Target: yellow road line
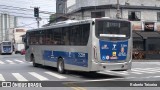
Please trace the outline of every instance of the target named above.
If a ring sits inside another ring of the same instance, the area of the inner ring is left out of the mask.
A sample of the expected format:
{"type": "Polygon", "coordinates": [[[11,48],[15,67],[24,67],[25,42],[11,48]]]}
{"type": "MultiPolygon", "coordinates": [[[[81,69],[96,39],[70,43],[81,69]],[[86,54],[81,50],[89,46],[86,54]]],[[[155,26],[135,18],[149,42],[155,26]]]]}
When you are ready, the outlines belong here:
{"type": "Polygon", "coordinates": [[[88,90],[82,87],[78,87],[76,84],[70,83],[66,83],[65,85],[75,90],[88,90]]]}

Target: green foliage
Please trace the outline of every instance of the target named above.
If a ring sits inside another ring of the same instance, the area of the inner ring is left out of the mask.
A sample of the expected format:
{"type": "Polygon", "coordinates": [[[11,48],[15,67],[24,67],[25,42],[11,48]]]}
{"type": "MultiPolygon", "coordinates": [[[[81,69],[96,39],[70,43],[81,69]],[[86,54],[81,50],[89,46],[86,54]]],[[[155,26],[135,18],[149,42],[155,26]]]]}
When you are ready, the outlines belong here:
{"type": "Polygon", "coordinates": [[[50,14],[49,23],[52,23],[53,22],[55,18],[55,14],[52,14],[51,16],[50,14]]]}

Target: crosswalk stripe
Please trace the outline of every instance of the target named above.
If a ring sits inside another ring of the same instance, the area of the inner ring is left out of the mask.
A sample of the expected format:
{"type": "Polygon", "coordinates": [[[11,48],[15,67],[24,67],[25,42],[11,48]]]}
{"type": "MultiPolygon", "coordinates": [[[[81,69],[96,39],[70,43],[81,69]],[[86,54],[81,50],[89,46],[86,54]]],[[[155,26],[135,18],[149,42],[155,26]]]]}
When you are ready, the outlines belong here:
{"type": "Polygon", "coordinates": [[[0,74],[0,81],[5,81],[5,80],[2,74],[0,74]]]}
{"type": "Polygon", "coordinates": [[[16,64],[14,62],[10,60],[5,60],[11,64],[16,64]]]}
{"type": "Polygon", "coordinates": [[[152,70],[148,70],[147,72],[154,72],[155,73],[160,72],[160,70],[154,70],[156,71],[152,70]]]}
{"type": "Polygon", "coordinates": [[[127,71],[116,71],[118,72],[114,71],[105,71],[105,72],[113,74],[120,74],[125,75],[129,75],[127,71]]]}
{"type": "Polygon", "coordinates": [[[136,72],[133,71],[129,73],[138,74],[142,74],[144,73],[136,72]]]}
{"type": "Polygon", "coordinates": [[[136,64],[159,64],[159,62],[145,62],[141,63],[137,62],[133,62],[136,64]]]}
{"type": "Polygon", "coordinates": [[[29,81],[25,78],[20,74],[18,73],[12,73],[13,76],[19,81],[29,81]]]}
{"type": "Polygon", "coordinates": [[[43,76],[38,74],[39,73],[32,72],[28,72],[29,74],[33,76],[42,81],[47,80],[49,79],[43,76]]]}
{"type": "Polygon", "coordinates": [[[152,70],[150,69],[155,70],[160,70],[160,67],[156,67],[152,68],[133,68],[130,70],[152,70]]]}
{"type": "Polygon", "coordinates": [[[140,70],[131,70],[135,72],[139,72],[142,73],[140,72],[147,73],[157,73],[155,72],[146,71],[142,70],[144,71],[140,70]]]}
{"type": "Polygon", "coordinates": [[[160,68],[159,67],[157,68],[150,68],[138,69],[134,69],[131,71],[138,71],[136,72],[140,71],[139,72],[143,71],[147,73],[153,73],[160,72],[160,68]]]}
{"type": "Polygon", "coordinates": [[[151,77],[160,78],[160,76],[153,76],[151,77]]]}
{"type": "MultiPolygon", "coordinates": [[[[145,68],[140,70],[149,71],[156,71],[160,70],[160,68],[145,68]]],[[[133,70],[137,70],[139,69],[135,69],[133,70]]]]}
{"type": "Polygon", "coordinates": [[[99,72],[97,73],[104,74],[111,75],[115,75],[115,74],[107,72],[99,72]]]}
{"type": "Polygon", "coordinates": [[[67,78],[63,76],[52,72],[43,72],[45,73],[58,78],[60,79],[64,79],[67,78]]]}
{"type": "Polygon", "coordinates": [[[19,62],[20,63],[25,63],[23,61],[15,59],[15,61],[19,62]]]}
{"type": "Polygon", "coordinates": [[[0,64],[6,64],[4,62],[0,61],[0,64]]]}

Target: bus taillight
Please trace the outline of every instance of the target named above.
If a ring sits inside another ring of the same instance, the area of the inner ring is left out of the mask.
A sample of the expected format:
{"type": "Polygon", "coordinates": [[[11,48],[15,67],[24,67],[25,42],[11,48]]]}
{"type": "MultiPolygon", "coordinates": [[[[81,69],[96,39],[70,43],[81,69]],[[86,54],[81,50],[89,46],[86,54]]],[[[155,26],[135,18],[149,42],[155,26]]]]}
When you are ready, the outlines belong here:
{"type": "Polygon", "coordinates": [[[94,59],[97,60],[97,49],[94,45],[93,52],[94,50],[94,59]]]}

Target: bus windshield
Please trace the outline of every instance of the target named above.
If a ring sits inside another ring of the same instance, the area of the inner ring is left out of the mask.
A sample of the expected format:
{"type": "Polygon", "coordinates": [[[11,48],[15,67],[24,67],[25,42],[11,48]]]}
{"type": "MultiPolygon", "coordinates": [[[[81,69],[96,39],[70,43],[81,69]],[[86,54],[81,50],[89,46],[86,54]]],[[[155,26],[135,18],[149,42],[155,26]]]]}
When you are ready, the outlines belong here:
{"type": "Polygon", "coordinates": [[[2,42],[3,45],[11,45],[11,42],[2,42]]]}
{"type": "Polygon", "coordinates": [[[125,21],[111,20],[113,21],[109,20],[96,20],[96,35],[99,39],[110,40],[122,40],[129,39],[130,37],[130,31],[131,33],[130,28],[130,22],[125,21]]]}

